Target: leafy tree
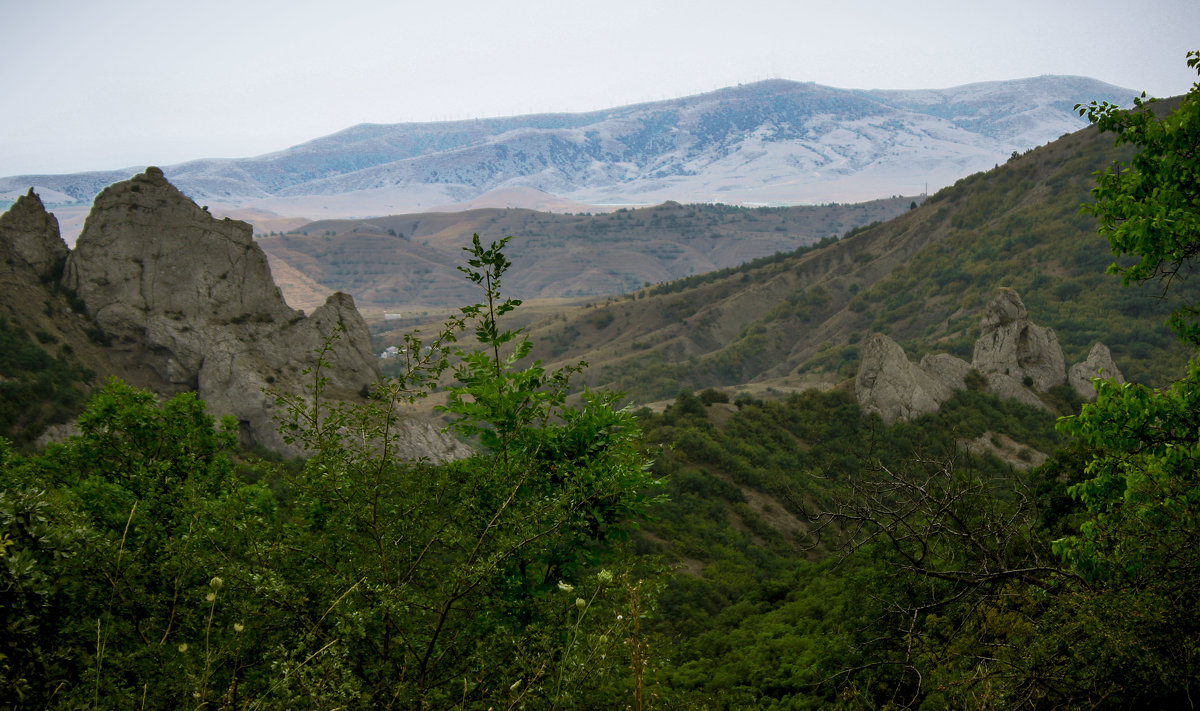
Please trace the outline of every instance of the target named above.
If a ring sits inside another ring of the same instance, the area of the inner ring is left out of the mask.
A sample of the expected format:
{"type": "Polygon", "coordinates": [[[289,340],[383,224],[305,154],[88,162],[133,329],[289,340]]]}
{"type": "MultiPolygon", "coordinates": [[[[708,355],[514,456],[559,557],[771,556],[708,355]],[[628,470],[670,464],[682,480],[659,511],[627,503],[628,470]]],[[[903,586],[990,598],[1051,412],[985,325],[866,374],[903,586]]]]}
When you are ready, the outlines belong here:
{"type": "MultiPolygon", "coordinates": [[[[1097,176],[1097,185],[1091,192],[1096,201],[1083,209],[1098,218],[1101,232],[1108,240],[1115,256],[1133,255],[1140,261],[1126,267],[1117,262],[1109,267],[1109,273],[1120,273],[1124,284],[1155,279],[1163,281],[1165,291],[1174,279],[1187,277],[1200,250],[1200,84],[1194,84],[1175,109],[1160,117],[1167,109],[1158,107],[1157,100],[1138,96],[1131,111],[1102,101],[1075,107],[1102,131],[1116,133],[1116,143],[1135,146],[1138,152],[1126,167],[1118,163],[1097,176]]],[[[1181,338],[1200,345],[1200,312],[1194,304],[1182,304],[1174,311],[1170,322],[1181,338]]],[[[1200,52],[1188,52],[1187,66],[1200,71],[1200,52]]]]}
{"type": "MultiPolygon", "coordinates": [[[[1089,589],[1059,602],[1055,610],[1062,619],[1081,613],[1097,617],[1095,626],[1063,626],[1049,636],[1079,667],[1072,674],[1082,693],[1107,707],[1178,707],[1191,704],[1190,690],[1200,679],[1200,653],[1193,642],[1200,631],[1195,612],[1200,603],[1200,423],[1200,361],[1192,360],[1184,378],[1162,390],[1098,381],[1097,401],[1059,425],[1090,447],[1093,453],[1084,470],[1085,479],[1069,490],[1085,508],[1086,518],[1077,533],[1058,540],[1054,546],[1068,564],[1088,580],[1089,589]]],[[[1158,278],[1165,289],[1191,271],[1200,248],[1200,87],[1198,82],[1171,113],[1161,117],[1153,111],[1155,101],[1139,99],[1129,112],[1101,103],[1082,109],[1098,126],[1139,149],[1127,169],[1111,169],[1098,176],[1095,204],[1085,207],[1097,216],[1115,254],[1136,256],[1141,261],[1129,267],[1112,266],[1109,271],[1122,273],[1124,283],[1158,278]]],[[[1200,311],[1194,303],[1182,303],[1173,311],[1170,322],[1182,340],[1200,345],[1200,311]]],[[[1200,52],[1188,52],[1188,66],[1200,71],[1200,52]]]]}
{"type": "Polygon", "coordinates": [[[373,706],[406,708],[503,704],[514,698],[552,700],[565,693],[551,665],[566,663],[562,619],[574,601],[555,594],[560,582],[571,587],[596,562],[626,521],[648,504],[647,489],[655,483],[637,447],[639,432],[630,413],[612,408],[615,395],[586,393],[578,407],[565,404],[569,379],[583,364],[548,373],[538,362],[519,368],[532,346],[520,332],[503,329],[500,320],[521,302],[500,297],[500,281],[509,264],[502,251],[507,239],[484,247],[475,235],[463,273],[483,290],[484,301],[466,308],[427,344],[414,334],[407,339],[402,373],[381,384],[367,406],[325,404],[319,370],[310,398],[283,397],[289,413],[285,432],[314,452],[295,482],[307,529],[295,532],[303,553],[288,564],[304,597],[317,603],[304,611],[305,649],[291,663],[306,666],[296,691],[336,699],[365,698],[373,706]],[[427,395],[452,362],[456,383],[444,408],[454,431],[477,442],[482,450],[470,458],[439,464],[397,461],[399,405],[427,395]],[[470,351],[457,345],[458,333],[472,327],[480,348],[470,351]]]}
{"type": "Polygon", "coordinates": [[[410,334],[401,375],[379,384],[369,404],[331,403],[325,399],[324,352],[320,354],[306,396],[284,396],[283,434],[312,453],[301,466],[234,463],[234,423],[215,423],[194,395],[183,394],[159,405],[154,396],[114,380],[92,398],[78,422],[82,433],[42,454],[21,458],[0,442],[0,708],[218,707],[223,708],[429,708],[594,707],[624,696],[643,708],[646,648],[638,628],[654,597],[644,571],[616,554],[629,520],[647,505],[656,480],[643,459],[632,414],[612,408],[613,395],[586,394],[578,406],[565,403],[570,369],[549,373],[538,364],[518,365],[531,348],[521,333],[501,329],[500,318],[520,302],[500,298],[504,240],[485,248],[475,237],[465,272],[484,289],[484,303],[467,307],[429,342],[410,334]],[[458,382],[445,409],[458,433],[474,438],[481,450],[467,459],[442,463],[402,460],[402,407],[432,391],[453,362],[458,382]],[[481,351],[457,347],[457,335],[473,325],[481,351]]]}
{"type": "Polygon", "coordinates": [[[4,612],[12,645],[4,653],[9,670],[0,698],[42,706],[50,700],[72,707],[110,708],[139,697],[156,706],[197,694],[201,702],[234,687],[239,668],[217,663],[241,646],[242,639],[226,619],[213,626],[218,597],[221,611],[249,624],[255,601],[238,595],[248,591],[238,573],[246,565],[242,537],[248,529],[261,536],[255,521],[272,505],[265,489],[236,482],[228,454],[237,426],[226,420],[219,429],[192,393],[182,394],[160,405],[153,395],[114,380],[93,396],[77,422],[82,433],[40,455],[26,459],[7,458],[0,467],[0,523],[8,540],[4,612]]]}

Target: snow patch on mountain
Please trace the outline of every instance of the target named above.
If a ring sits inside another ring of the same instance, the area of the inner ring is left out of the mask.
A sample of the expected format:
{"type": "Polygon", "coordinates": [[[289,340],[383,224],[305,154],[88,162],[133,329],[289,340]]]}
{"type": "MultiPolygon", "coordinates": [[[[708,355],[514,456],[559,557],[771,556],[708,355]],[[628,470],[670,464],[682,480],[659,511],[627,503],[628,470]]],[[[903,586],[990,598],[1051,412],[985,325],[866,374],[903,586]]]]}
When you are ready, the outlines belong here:
{"type": "MultiPolygon", "coordinates": [[[[360,217],[422,210],[470,201],[496,190],[529,191],[587,204],[714,201],[779,204],[855,201],[940,187],[1086,125],[1072,107],[1095,99],[1126,104],[1135,93],[1087,78],[1049,76],[933,90],[848,90],[780,80],[738,86],[696,96],[580,114],[551,114],[428,124],[361,125],[282,151],[252,158],[193,161],[163,168],[167,177],[195,200],[227,208],[262,208],[285,215],[316,217],[360,217]]],[[[138,172],[131,169],[86,174],[0,178],[0,199],[23,193],[31,186],[49,203],[86,204],[105,186],[138,172]]]]}

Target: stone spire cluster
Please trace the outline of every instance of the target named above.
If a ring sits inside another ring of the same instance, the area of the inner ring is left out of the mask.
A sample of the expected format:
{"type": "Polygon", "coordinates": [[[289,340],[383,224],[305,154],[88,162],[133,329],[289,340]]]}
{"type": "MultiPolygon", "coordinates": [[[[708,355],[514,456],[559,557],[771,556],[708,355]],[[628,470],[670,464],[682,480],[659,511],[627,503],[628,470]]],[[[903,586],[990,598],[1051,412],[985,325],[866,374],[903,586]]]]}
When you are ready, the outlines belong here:
{"type": "Polygon", "coordinates": [[[1067,381],[1085,399],[1092,400],[1096,397],[1092,378],[1101,377],[1120,383],[1125,382],[1107,347],[1100,343],[1095,344],[1086,360],[1067,369],[1061,348],[1052,329],[1034,324],[1018,294],[1010,288],[1000,288],[985,310],[971,363],[948,354],[926,355],[919,364],[910,363],[899,344],[883,334],[873,334],[863,347],[860,368],[855,381],[856,396],[864,410],[879,413],[886,422],[912,419],[922,414],[933,412],[957,390],[966,389],[966,376],[974,369],[986,380],[988,390],[1001,398],[1014,399],[1036,407],[1046,407],[1037,394],[1067,381]]]}

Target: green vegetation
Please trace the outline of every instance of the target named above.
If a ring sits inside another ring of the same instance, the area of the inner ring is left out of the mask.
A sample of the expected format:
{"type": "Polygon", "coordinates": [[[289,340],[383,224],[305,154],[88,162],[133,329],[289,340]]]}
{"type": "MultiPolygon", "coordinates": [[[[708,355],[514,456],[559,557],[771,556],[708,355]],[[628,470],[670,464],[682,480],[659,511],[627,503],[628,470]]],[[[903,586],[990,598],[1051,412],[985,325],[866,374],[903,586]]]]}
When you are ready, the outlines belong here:
{"type": "MultiPolygon", "coordinates": [[[[1105,102],[1077,108],[1103,131],[1116,133],[1116,145],[1130,144],[1138,149],[1128,166],[1107,167],[1098,177],[1092,195],[1095,201],[1083,209],[1098,218],[1101,233],[1108,239],[1114,256],[1135,256],[1137,263],[1126,265],[1119,261],[1108,268],[1110,273],[1121,273],[1123,285],[1154,281],[1173,289],[1190,273],[1193,259],[1200,251],[1200,186],[1195,178],[1200,162],[1195,150],[1200,138],[1200,92],[1195,88],[1162,120],[1155,114],[1155,99],[1136,98],[1135,109],[1127,112],[1105,102]]],[[[1187,291],[1183,303],[1172,311],[1171,325],[1185,341],[1200,344],[1200,309],[1195,308],[1196,295],[1187,291]]],[[[1200,68],[1200,53],[1189,53],[1188,67],[1200,68]]]]}
{"type": "MultiPolygon", "coordinates": [[[[898,683],[903,683],[905,631],[895,629],[891,611],[928,592],[927,586],[915,588],[887,550],[864,548],[846,559],[835,555],[867,521],[851,521],[852,508],[884,472],[900,473],[921,466],[938,475],[951,468],[958,481],[970,481],[977,491],[971,505],[992,501],[998,515],[1008,515],[1018,490],[1033,498],[1023,475],[993,456],[969,454],[966,442],[1003,436],[1030,447],[1048,450],[1065,443],[1052,414],[974,390],[957,394],[938,414],[887,427],[877,416],[865,416],[848,393],[807,391],[780,402],[740,397],[730,406],[716,391],[684,392],[660,415],[642,414],[647,440],[659,448],[654,469],[666,477],[668,500],[646,524],[647,550],[660,550],[683,566],[662,591],[653,629],[662,635],[670,663],[661,678],[676,700],[710,708],[807,709],[883,705],[898,683]]],[[[1041,499],[1063,494],[1060,487],[1047,487],[1041,499]]],[[[939,544],[947,555],[953,553],[954,539],[939,544]]]]}
{"type": "Polygon", "coordinates": [[[313,452],[305,462],[280,466],[235,459],[230,452],[237,426],[231,421],[216,426],[193,395],[181,395],[159,406],[152,396],[113,380],[93,398],[79,421],[81,434],[41,454],[21,458],[0,448],[0,534],[6,566],[0,567],[0,608],[7,632],[0,643],[0,706],[86,708],[205,706],[228,708],[479,708],[520,705],[595,707],[598,699],[626,699],[642,707],[641,564],[618,555],[629,521],[645,509],[655,484],[637,448],[638,429],[630,414],[610,408],[611,395],[592,395],[576,408],[563,404],[571,369],[553,372],[515,365],[530,349],[519,333],[500,329],[497,321],[520,302],[500,299],[500,278],[508,265],[497,244],[485,249],[476,237],[466,273],[485,295],[427,344],[412,336],[405,371],[384,383],[367,406],[326,403],[320,363],[306,397],[281,396],[284,436],[313,452]],[[398,405],[427,394],[453,358],[458,381],[446,410],[456,431],[479,442],[480,454],[443,465],[396,460],[398,405]],[[483,349],[468,353],[455,346],[456,335],[470,326],[483,349]]]}
{"type": "Polygon", "coordinates": [[[77,412],[84,399],[82,386],[92,381],[95,374],[62,356],[52,356],[42,346],[49,345],[53,337],[48,334],[35,334],[39,342],[34,342],[24,330],[12,324],[5,317],[0,317],[0,435],[21,446],[27,446],[50,425],[65,422],[77,412]]]}
{"type": "MultiPolygon", "coordinates": [[[[690,276],[668,282],[661,283],[649,288],[647,293],[651,296],[655,296],[681,292],[705,284],[711,283],[735,274],[783,263],[793,257],[800,256],[838,241],[836,236],[822,238],[813,244],[801,246],[789,252],[776,252],[775,254],[753,259],[741,265],[690,276]]],[[[862,231],[866,227],[859,227],[846,233],[847,237],[862,231]]],[[[873,222],[869,226],[877,226],[880,222],[873,222]]]]}

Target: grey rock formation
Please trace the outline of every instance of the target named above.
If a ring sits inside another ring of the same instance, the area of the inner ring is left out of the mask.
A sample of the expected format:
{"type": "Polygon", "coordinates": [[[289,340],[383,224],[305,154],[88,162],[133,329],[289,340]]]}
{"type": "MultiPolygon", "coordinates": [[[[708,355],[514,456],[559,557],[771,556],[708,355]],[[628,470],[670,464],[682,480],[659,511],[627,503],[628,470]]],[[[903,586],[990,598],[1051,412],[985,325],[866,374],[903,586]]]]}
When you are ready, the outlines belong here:
{"type": "Polygon", "coordinates": [[[920,367],[923,372],[940,385],[942,394],[939,399],[943,401],[947,399],[952,395],[953,391],[966,389],[966,377],[972,369],[971,364],[950,354],[927,354],[920,362],[920,367]]]}
{"type": "Polygon", "coordinates": [[[1050,409],[1031,389],[1025,386],[1023,382],[1012,376],[1002,373],[992,372],[985,375],[988,391],[1002,399],[1018,401],[1031,406],[1046,410],[1050,409]]]}
{"type": "Polygon", "coordinates": [[[0,215],[0,247],[4,252],[4,259],[19,258],[40,275],[45,274],[59,261],[67,257],[68,249],[61,237],[57,219],[46,211],[40,199],[31,188],[27,194],[19,197],[9,210],[0,215]]]}
{"type": "Polygon", "coordinates": [[[1095,386],[1092,382],[1092,378],[1103,378],[1121,384],[1126,382],[1124,377],[1113,360],[1110,351],[1103,343],[1097,342],[1092,348],[1085,361],[1072,365],[1068,372],[1068,382],[1075,391],[1083,398],[1088,401],[1094,401],[1097,395],[1095,386]]]}
{"type": "MultiPolygon", "coordinates": [[[[856,394],[864,410],[879,412],[885,421],[908,420],[921,414],[934,411],[957,390],[966,389],[966,377],[974,368],[984,376],[988,391],[1001,398],[1015,400],[1034,407],[1049,409],[1034,391],[1044,391],[1067,380],[1062,352],[1053,330],[1031,323],[1025,306],[1014,290],[1002,287],[986,309],[971,364],[948,354],[925,355],[918,367],[908,361],[901,347],[889,338],[880,334],[873,335],[862,348],[860,369],[855,384],[856,394]]],[[[1105,346],[1097,344],[1085,362],[1072,367],[1070,377],[1071,385],[1086,398],[1094,399],[1095,391],[1090,379],[1098,374],[1125,382],[1105,346]]]]}
{"type": "Polygon", "coordinates": [[[273,281],[265,255],[252,238],[250,226],[240,221],[217,220],[173,187],[156,167],[104,190],[97,199],[63,273],[63,284],[77,293],[95,322],[132,361],[150,365],[166,385],[165,391],[195,390],[215,415],[231,414],[239,421],[244,440],[294,454],[277,433],[274,398],[262,392],[267,388],[298,394],[312,380],[302,372],[316,362],[316,352],[326,346],[326,395],[335,399],[354,399],[380,376],[371,348],[367,327],[349,295],[335,294],[309,316],[288,306],[273,281]]]}
{"type": "Polygon", "coordinates": [[[861,350],[861,362],[855,383],[855,393],[862,408],[868,412],[877,412],[886,423],[912,419],[924,413],[935,412],[952,391],[949,386],[929,376],[923,368],[909,361],[900,345],[884,334],[872,334],[861,350]]]}
{"type": "Polygon", "coordinates": [[[1010,376],[1020,383],[1028,382],[1030,387],[1043,392],[1066,381],[1065,362],[1057,338],[1052,329],[1035,325],[1030,320],[1025,306],[1015,291],[1005,287],[998,289],[995,299],[987,306],[981,324],[981,334],[975,345],[972,365],[984,375],[995,373],[1010,376]]]}

